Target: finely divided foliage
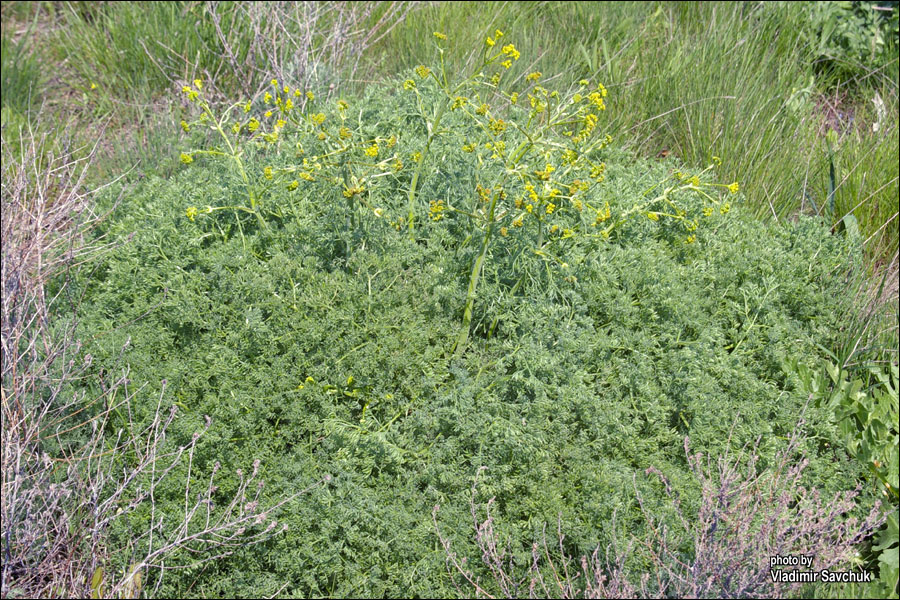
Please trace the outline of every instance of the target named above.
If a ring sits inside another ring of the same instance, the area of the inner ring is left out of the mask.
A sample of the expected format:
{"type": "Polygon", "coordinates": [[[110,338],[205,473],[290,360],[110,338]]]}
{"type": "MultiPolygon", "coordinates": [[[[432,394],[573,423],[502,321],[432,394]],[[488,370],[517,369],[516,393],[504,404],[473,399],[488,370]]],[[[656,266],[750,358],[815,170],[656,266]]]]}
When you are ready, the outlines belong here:
{"type": "MultiPolygon", "coordinates": [[[[593,77],[570,81],[528,68],[512,33],[493,27],[462,67],[453,59],[454,32],[428,29],[433,58],[354,98],[316,86],[310,70],[277,69],[255,88],[255,66],[243,74],[240,97],[226,100],[207,68],[179,80],[180,127],[172,177],[148,176],[95,189],[89,205],[76,163],[63,162],[61,182],[30,179],[26,163],[4,160],[3,345],[3,594],[129,596],[501,596],[505,597],[764,596],[806,592],[771,580],[765,564],[771,554],[813,554],[818,568],[872,567],[876,553],[856,555],[886,519],[879,501],[896,501],[896,382],[870,367],[885,389],[845,381],[844,362],[832,375],[836,391],[815,370],[840,336],[853,301],[846,284],[863,260],[859,235],[806,216],[769,226],[754,219],[729,165],[711,153],[701,167],[639,158],[609,134],[614,91],[593,77]]],[[[895,586],[896,512],[878,539],[882,582],[895,586]]],[[[213,7],[210,35],[224,44],[223,62],[253,50],[228,46],[219,10],[213,7]]],[[[397,16],[392,4],[379,25],[389,30],[397,16]]]]}

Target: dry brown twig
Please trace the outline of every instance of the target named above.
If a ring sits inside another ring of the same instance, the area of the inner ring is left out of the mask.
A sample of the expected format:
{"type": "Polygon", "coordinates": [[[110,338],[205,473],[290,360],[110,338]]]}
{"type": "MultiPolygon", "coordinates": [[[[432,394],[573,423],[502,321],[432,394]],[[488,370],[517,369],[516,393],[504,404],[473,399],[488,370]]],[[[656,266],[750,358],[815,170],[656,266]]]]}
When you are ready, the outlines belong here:
{"type": "Polygon", "coordinates": [[[568,568],[573,561],[564,551],[561,522],[557,534],[559,559],[551,557],[545,532],[542,557],[537,542],[532,545],[532,560],[527,567],[518,570],[495,528],[489,500],[484,520],[477,517],[474,484],[471,507],[475,523],[475,540],[493,585],[483,584],[472,568],[451,549],[450,540],[441,534],[434,509],[433,521],[447,558],[448,572],[456,585],[455,572],[477,595],[491,598],[493,588],[502,597],[618,598],[647,597],[779,597],[799,590],[803,583],[772,581],[769,559],[777,554],[814,556],[813,570],[832,569],[853,563],[857,546],[879,528],[885,519],[878,502],[861,521],[846,515],[854,511],[858,489],[824,500],[819,491],[801,486],[802,474],[809,461],[796,455],[803,435],[801,421],[768,470],[758,470],[758,443],[746,446],[737,457],[726,455],[715,461],[690,451],[689,440],[685,438],[685,453],[692,472],[702,491],[697,516],[685,516],[677,494],[660,471],[652,467],[645,472],[661,480],[676,518],[674,530],[651,513],[635,484],[636,496],[648,530],[643,539],[634,538],[622,549],[616,539],[603,553],[599,546],[589,555],[582,555],[578,572],[568,568]],[[655,567],[646,573],[628,573],[629,559],[636,552],[655,567]],[[689,543],[693,551],[685,556],[683,542],[689,543]],[[548,587],[545,574],[553,576],[548,587]]]}
{"type": "Polygon", "coordinates": [[[118,366],[115,374],[99,381],[101,391],[92,397],[81,384],[73,395],[71,383],[98,376],[91,371],[92,356],[83,354],[77,335],[79,301],[68,284],[76,269],[86,267],[114,244],[87,240],[90,230],[107,215],[95,213],[83,180],[96,148],[77,160],[74,150],[51,154],[46,139],[31,135],[21,152],[2,142],[2,322],[0,329],[0,417],[2,424],[0,539],[2,546],[1,594],[31,597],[92,595],[92,587],[104,597],[131,597],[158,590],[166,571],[211,561],[234,552],[236,548],[269,539],[281,531],[274,517],[279,509],[311,488],[269,504],[263,501],[258,461],[248,475],[238,471],[236,491],[216,508],[218,466],[198,489],[194,453],[211,420],[181,447],[166,438],[177,412],[163,405],[164,386],[149,424],[139,427],[132,417],[132,404],[145,392],[131,387],[126,366],[118,366]],[[181,513],[164,516],[157,509],[161,486],[183,485],[184,501],[181,513]],[[109,536],[112,527],[127,524],[134,511],[149,513],[149,519],[135,519],[135,523],[150,523],[116,547],[109,536]]]}

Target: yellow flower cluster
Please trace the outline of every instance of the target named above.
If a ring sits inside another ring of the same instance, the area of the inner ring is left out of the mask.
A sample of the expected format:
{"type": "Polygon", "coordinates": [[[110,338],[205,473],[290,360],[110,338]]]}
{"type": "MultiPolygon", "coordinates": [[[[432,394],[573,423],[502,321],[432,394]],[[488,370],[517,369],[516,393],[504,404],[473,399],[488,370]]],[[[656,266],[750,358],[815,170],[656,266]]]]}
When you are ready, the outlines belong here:
{"type": "Polygon", "coordinates": [[[364,186],[359,185],[355,185],[347,188],[343,191],[343,196],[348,199],[360,194],[362,194],[365,190],[364,186]]]}
{"type": "Polygon", "coordinates": [[[189,101],[192,102],[196,101],[199,97],[199,92],[193,89],[189,86],[183,86],[182,91],[187,96],[189,101]]]}
{"type": "Polygon", "coordinates": [[[547,164],[544,170],[535,170],[534,173],[537,178],[542,181],[548,181],[552,173],[556,170],[554,166],[550,164],[547,164]]]}
{"type": "Polygon", "coordinates": [[[507,45],[502,48],[502,53],[507,56],[517,61],[520,57],[520,53],[515,47],[513,43],[507,45]]]}
{"type": "Polygon", "coordinates": [[[443,213],[446,208],[443,200],[432,200],[430,203],[429,213],[429,217],[434,221],[440,221],[444,217],[443,213]]]}
{"type": "Polygon", "coordinates": [[[611,216],[611,211],[610,206],[607,201],[604,208],[597,211],[596,218],[594,225],[597,225],[608,220],[611,216]]]}
{"type": "Polygon", "coordinates": [[[496,136],[502,135],[505,130],[507,126],[505,122],[501,119],[491,119],[489,122],[489,128],[492,133],[496,136]]]}

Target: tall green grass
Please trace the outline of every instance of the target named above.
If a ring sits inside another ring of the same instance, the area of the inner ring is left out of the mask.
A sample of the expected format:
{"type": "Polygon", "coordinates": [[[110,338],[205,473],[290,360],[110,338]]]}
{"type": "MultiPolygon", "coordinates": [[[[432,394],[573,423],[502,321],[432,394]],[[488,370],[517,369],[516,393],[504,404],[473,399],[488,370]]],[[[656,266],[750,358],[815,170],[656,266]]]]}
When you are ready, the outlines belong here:
{"type": "MultiPolygon", "coordinates": [[[[689,3],[666,4],[626,3],[437,3],[417,11],[415,21],[404,22],[385,42],[378,57],[387,73],[412,68],[434,29],[451,34],[457,48],[478,49],[495,26],[514,34],[524,57],[512,70],[512,77],[521,77],[529,71],[563,72],[570,77],[599,77],[612,91],[611,111],[620,140],[648,156],[671,153],[690,164],[706,164],[714,154],[723,158],[730,175],[740,182],[757,215],[783,220],[799,212],[822,212],[829,196],[830,154],[824,137],[829,126],[840,128],[840,145],[835,157],[840,165],[833,218],[836,222],[851,210],[857,216],[870,255],[888,258],[897,244],[898,150],[898,77],[896,45],[887,64],[859,66],[860,80],[847,83],[816,77],[816,50],[803,32],[811,25],[804,7],[797,4],[689,3]],[[822,99],[843,88],[853,93],[839,108],[846,118],[836,123],[823,108],[822,99]],[[871,109],[877,94],[885,106],[879,122],[871,109]],[[478,27],[458,28],[456,23],[479,23],[478,27]]],[[[463,50],[447,60],[460,62],[468,59],[463,50]]]]}

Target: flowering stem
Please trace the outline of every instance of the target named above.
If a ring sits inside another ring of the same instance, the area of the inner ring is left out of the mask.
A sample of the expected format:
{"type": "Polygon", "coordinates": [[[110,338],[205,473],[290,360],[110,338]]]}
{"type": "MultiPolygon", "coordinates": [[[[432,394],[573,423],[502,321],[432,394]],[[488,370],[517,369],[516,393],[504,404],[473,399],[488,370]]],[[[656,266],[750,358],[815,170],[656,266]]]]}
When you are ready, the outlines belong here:
{"type": "Polygon", "coordinates": [[[437,134],[438,127],[441,119],[448,105],[451,100],[447,97],[439,106],[432,123],[428,139],[424,148],[420,154],[410,185],[408,196],[408,227],[410,239],[414,239],[414,229],[415,207],[416,191],[419,179],[432,142],[437,134]]]}
{"type": "Polygon", "coordinates": [[[493,231],[495,209],[497,201],[501,194],[499,189],[492,198],[488,216],[488,223],[480,252],[474,263],[469,282],[461,332],[457,340],[454,357],[459,359],[465,350],[472,318],[474,303],[478,282],[493,231]]]}
{"type": "Polygon", "coordinates": [[[234,161],[241,176],[247,190],[250,201],[252,211],[257,217],[263,227],[267,226],[266,222],[257,210],[256,201],[254,193],[239,153],[238,153],[225,132],[222,126],[225,116],[222,122],[217,121],[209,108],[208,104],[203,103],[202,108],[215,125],[215,128],[219,133],[228,147],[229,155],[234,161]]]}

